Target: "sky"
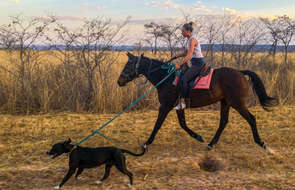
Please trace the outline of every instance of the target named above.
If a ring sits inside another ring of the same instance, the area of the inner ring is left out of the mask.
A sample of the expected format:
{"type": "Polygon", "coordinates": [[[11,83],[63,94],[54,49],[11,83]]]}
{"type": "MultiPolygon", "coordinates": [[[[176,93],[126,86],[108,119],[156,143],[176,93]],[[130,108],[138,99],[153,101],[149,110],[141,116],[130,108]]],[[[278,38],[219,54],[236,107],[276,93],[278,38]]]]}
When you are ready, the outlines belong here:
{"type": "Polygon", "coordinates": [[[103,17],[110,18],[114,21],[122,21],[130,16],[132,21],[130,26],[131,30],[143,30],[143,27],[137,29],[136,25],[147,23],[151,20],[172,19],[173,20],[183,18],[183,13],[191,15],[199,15],[222,14],[225,12],[232,14],[237,14],[247,16],[268,16],[272,17],[280,15],[286,15],[295,19],[295,0],[0,0],[0,25],[7,23],[10,16],[22,15],[30,17],[40,17],[48,15],[54,15],[67,22],[71,23],[83,20],[85,18],[103,17]]]}
{"type": "Polygon", "coordinates": [[[69,19],[75,19],[86,17],[90,17],[103,16],[114,19],[123,19],[130,16],[134,19],[148,19],[171,18],[182,16],[182,12],[188,12],[194,14],[213,14],[220,13],[224,10],[234,13],[245,14],[253,16],[266,16],[287,15],[291,17],[295,17],[295,0],[0,0],[0,5],[1,9],[0,14],[0,23],[5,22],[9,16],[13,16],[19,14],[30,16],[42,16],[48,14],[52,14],[69,19]]]}

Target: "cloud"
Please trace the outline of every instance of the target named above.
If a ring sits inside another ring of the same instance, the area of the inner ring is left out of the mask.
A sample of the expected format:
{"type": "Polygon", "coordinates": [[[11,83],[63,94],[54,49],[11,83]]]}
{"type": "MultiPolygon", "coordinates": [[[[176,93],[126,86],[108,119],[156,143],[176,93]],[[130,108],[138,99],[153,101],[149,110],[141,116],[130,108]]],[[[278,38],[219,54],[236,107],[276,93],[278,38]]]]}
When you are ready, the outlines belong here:
{"type": "Polygon", "coordinates": [[[151,19],[139,18],[131,19],[128,23],[128,24],[135,25],[142,25],[147,24],[153,22],[160,24],[173,24],[178,23],[183,18],[181,17],[173,17],[175,18],[169,17],[171,18],[157,18],[151,19]]]}
{"type": "Polygon", "coordinates": [[[222,8],[222,11],[227,12],[225,13],[236,15],[237,13],[237,11],[233,9],[227,8],[222,8]]]}
{"type": "Polygon", "coordinates": [[[183,7],[179,4],[176,3],[171,0],[157,0],[159,1],[155,1],[147,2],[144,4],[147,6],[157,7],[159,8],[168,10],[168,9],[172,8],[173,9],[177,9],[182,10],[185,8],[183,7]]]}
{"type": "Polygon", "coordinates": [[[87,2],[83,3],[83,6],[85,10],[103,10],[107,8],[108,7],[104,5],[100,5],[94,6],[92,5],[87,2]]]}
{"type": "Polygon", "coordinates": [[[103,5],[99,5],[95,8],[98,10],[103,10],[107,8],[108,7],[103,5]]]}
{"type": "Polygon", "coordinates": [[[72,16],[57,16],[57,19],[63,21],[71,21],[75,22],[80,21],[78,22],[83,21],[86,19],[84,17],[72,16]]]}
{"type": "Polygon", "coordinates": [[[175,9],[179,10],[184,13],[195,14],[209,14],[213,12],[217,8],[216,6],[212,7],[209,7],[203,4],[202,1],[199,0],[194,2],[191,7],[186,7],[180,4],[176,3],[172,0],[157,0],[159,1],[154,1],[146,2],[145,5],[155,7],[166,10],[171,9],[175,9]]]}
{"type": "MultiPolygon", "coordinates": [[[[244,12],[238,11],[234,9],[228,8],[222,8],[222,12],[226,14],[227,14],[240,17],[241,18],[246,19],[252,16],[247,12],[244,12]]],[[[253,15],[252,17],[260,18],[259,17],[261,16],[257,15],[253,15]]]]}
{"type": "Polygon", "coordinates": [[[193,12],[197,14],[211,13],[214,11],[212,9],[204,5],[198,5],[193,8],[193,12]]]}
{"type": "Polygon", "coordinates": [[[19,0],[7,0],[11,2],[19,3],[19,0]]]}

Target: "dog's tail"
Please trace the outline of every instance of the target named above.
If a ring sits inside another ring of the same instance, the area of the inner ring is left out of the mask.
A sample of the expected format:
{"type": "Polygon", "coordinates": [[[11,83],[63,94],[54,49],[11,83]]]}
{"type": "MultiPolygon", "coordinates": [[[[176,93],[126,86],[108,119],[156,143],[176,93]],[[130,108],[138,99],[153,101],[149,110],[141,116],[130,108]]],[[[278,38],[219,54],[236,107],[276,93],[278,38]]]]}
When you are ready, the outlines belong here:
{"type": "Polygon", "coordinates": [[[146,150],[146,146],[144,146],[146,145],[142,146],[142,152],[138,154],[134,153],[124,149],[121,149],[122,153],[127,153],[134,156],[143,156],[145,154],[146,150]]]}

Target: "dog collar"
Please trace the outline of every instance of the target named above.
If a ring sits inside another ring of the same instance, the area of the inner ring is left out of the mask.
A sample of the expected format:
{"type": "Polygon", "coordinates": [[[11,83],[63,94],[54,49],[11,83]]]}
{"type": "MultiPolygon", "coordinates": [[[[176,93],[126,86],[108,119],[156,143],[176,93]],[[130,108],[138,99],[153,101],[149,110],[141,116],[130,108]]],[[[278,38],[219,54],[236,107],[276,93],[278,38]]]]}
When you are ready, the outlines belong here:
{"type": "Polygon", "coordinates": [[[77,148],[76,144],[70,151],[69,153],[70,153],[77,148]]]}

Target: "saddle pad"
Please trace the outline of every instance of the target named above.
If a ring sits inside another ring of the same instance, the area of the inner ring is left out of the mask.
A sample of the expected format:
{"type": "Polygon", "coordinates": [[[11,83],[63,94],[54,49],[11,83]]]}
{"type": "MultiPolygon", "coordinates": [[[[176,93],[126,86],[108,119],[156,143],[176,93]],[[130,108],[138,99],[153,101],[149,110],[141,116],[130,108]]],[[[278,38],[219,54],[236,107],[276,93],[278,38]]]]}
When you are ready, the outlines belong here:
{"type": "MultiPolygon", "coordinates": [[[[209,74],[205,76],[200,78],[201,77],[195,77],[197,78],[193,81],[191,81],[190,85],[191,89],[209,89],[210,87],[210,85],[214,69],[211,68],[209,74]]],[[[173,84],[174,86],[178,86],[177,85],[179,79],[179,76],[178,78],[177,76],[173,84]]]]}

